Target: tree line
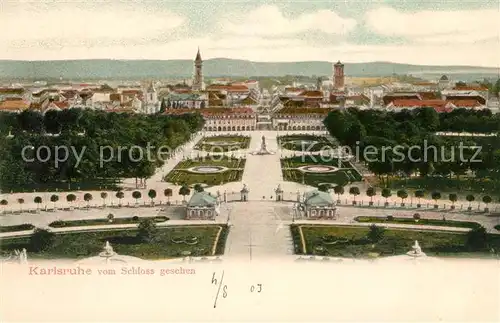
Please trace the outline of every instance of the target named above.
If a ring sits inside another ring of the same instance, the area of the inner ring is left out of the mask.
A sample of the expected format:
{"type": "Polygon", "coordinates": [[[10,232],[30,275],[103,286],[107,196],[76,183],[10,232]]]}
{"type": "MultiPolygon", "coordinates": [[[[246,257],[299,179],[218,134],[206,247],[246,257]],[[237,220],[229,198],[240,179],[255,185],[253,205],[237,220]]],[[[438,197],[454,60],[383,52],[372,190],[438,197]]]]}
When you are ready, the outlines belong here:
{"type": "Polygon", "coordinates": [[[383,186],[388,187],[390,179],[395,176],[402,178],[439,176],[458,179],[470,171],[474,174],[475,180],[493,182],[493,187],[500,188],[500,114],[492,114],[490,110],[475,110],[458,109],[448,113],[437,113],[434,109],[426,108],[396,112],[376,110],[362,110],[355,108],[331,111],[324,121],[324,125],[333,137],[337,138],[340,144],[362,152],[367,151],[371,146],[369,158],[363,153],[358,154],[359,160],[365,163],[368,169],[377,176],[383,186]],[[484,137],[450,137],[436,135],[436,132],[464,132],[496,134],[498,136],[484,137]],[[384,150],[383,147],[397,147],[401,155],[397,156],[394,150],[384,150]],[[415,145],[422,149],[412,149],[415,145]],[[463,146],[461,155],[459,145],[463,146]],[[436,150],[427,147],[436,147],[436,150]]]}
{"type": "Polygon", "coordinates": [[[158,153],[159,147],[168,147],[173,151],[190,139],[193,134],[202,129],[204,121],[200,114],[167,115],[159,114],[151,115],[120,113],[110,113],[102,111],[75,109],[58,111],[49,111],[44,114],[29,110],[18,113],[0,112],[0,189],[5,192],[35,189],[40,190],[58,188],[62,190],[70,190],[80,185],[93,185],[92,189],[106,188],[114,185],[124,178],[146,179],[153,175],[157,167],[161,166],[168,155],[158,153]],[[75,152],[83,152],[80,162],[73,153],[69,153],[65,162],[56,163],[56,147],[73,147],[75,152]],[[40,151],[40,156],[33,161],[23,161],[23,148],[28,146],[39,147],[49,147],[49,150],[40,151]],[[110,147],[105,157],[108,162],[102,163],[101,147],[110,147]],[[152,157],[139,159],[140,155],[152,157]]]}

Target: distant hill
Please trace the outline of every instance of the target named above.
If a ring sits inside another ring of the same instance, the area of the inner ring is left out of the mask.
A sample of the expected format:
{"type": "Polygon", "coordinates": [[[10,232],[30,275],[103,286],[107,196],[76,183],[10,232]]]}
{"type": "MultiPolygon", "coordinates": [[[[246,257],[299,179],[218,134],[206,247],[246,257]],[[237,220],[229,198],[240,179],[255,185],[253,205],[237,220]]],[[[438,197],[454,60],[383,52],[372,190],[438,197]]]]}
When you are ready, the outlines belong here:
{"type": "MultiPolygon", "coordinates": [[[[159,79],[173,77],[191,77],[193,72],[193,62],[189,60],[75,60],[49,61],[28,61],[0,60],[0,79],[43,79],[63,77],[65,79],[139,79],[148,78],[159,79]]],[[[332,74],[332,66],[330,62],[318,61],[296,62],[285,63],[281,62],[257,62],[220,58],[205,60],[203,72],[206,77],[237,77],[268,76],[273,77],[289,75],[318,76],[326,76],[332,74]]],[[[454,66],[423,66],[382,62],[372,62],[368,63],[345,63],[345,75],[362,77],[377,76],[388,76],[393,74],[406,75],[410,74],[418,76],[445,74],[476,75],[474,77],[493,77],[500,73],[499,68],[493,68],[454,66]]]]}

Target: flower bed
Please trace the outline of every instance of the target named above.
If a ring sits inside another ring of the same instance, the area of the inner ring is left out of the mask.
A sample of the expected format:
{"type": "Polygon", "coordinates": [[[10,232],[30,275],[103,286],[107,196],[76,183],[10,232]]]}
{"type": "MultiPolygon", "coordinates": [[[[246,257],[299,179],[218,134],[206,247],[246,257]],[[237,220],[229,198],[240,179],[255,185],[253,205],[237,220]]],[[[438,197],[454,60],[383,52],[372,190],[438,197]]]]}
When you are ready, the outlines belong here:
{"type": "Polygon", "coordinates": [[[35,227],[31,224],[22,224],[20,225],[4,226],[0,226],[0,233],[13,232],[22,231],[33,230],[35,227]]]}
{"type": "Polygon", "coordinates": [[[139,221],[146,219],[152,219],[158,223],[165,222],[169,220],[169,218],[165,216],[156,216],[154,217],[139,217],[137,220],[136,217],[119,218],[115,218],[110,222],[108,218],[97,219],[81,220],[62,221],[62,220],[55,221],[49,224],[49,227],[55,228],[70,227],[84,226],[101,225],[128,224],[138,224],[139,221]]]}

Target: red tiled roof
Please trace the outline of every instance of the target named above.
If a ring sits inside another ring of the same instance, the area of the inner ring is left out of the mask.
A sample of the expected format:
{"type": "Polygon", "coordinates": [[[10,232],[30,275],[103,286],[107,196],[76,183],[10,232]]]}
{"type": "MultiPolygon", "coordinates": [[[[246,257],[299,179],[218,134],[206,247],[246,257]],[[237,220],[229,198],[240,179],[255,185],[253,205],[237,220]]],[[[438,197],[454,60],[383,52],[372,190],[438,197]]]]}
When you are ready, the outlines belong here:
{"type": "Polygon", "coordinates": [[[395,99],[392,103],[394,107],[442,107],[446,106],[447,102],[443,100],[428,100],[408,99],[395,99]]]}
{"type": "Polygon", "coordinates": [[[479,86],[457,86],[453,88],[453,90],[464,91],[488,91],[488,89],[487,87],[479,86]]]}
{"type": "Polygon", "coordinates": [[[5,100],[1,102],[0,103],[0,111],[11,111],[24,110],[30,107],[30,102],[23,100],[5,100]]]}
{"type": "Polygon", "coordinates": [[[300,115],[309,114],[316,114],[325,115],[333,109],[327,108],[313,108],[293,107],[285,107],[277,112],[277,115],[285,115],[302,114],[300,115]]]}
{"type": "Polygon", "coordinates": [[[462,95],[448,95],[447,97],[446,95],[446,100],[449,101],[469,100],[475,100],[479,102],[480,104],[484,105],[486,104],[486,100],[482,96],[474,95],[476,96],[462,95]]]}
{"type": "Polygon", "coordinates": [[[304,96],[308,98],[323,98],[323,93],[320,91],[314,91],[306,90],[299,94],[300,96],[304,96]]]}
{"type": "Polygon", "coordinates": [[[245,85],[226,85],[212,84],[214,85],[210,85],[206,88],[208,91],[219,90],[224,90],[230,92],[244,92],[249,91],[248,87],[245,85]]]}
{"type": "Polygon", "coordinates": [[[70,91],[65,91],[60,94],[67,99],[70,99],[74,97],[78,94],[78,91],[72,90],[68,90],[70,91]]]}
{"type": "Polygon", "coordinates": [[[121,95],[117,93],[111,93],[110,96],[110,101],[120,101],[121,99],[121,95]]]}
{"type": "Polygon", "coordinates": [[[25,91],[24,88],[0,88],[0,94],[16,94],[20,95],[24,94],[25,91]]]}
{"type": "Polygon", "coordinates": [[[447,102],[449,102],[459,108],[464,107],[478,107],[482,105],[481,103],[476,100],[447,100],[447,102]]]}
{"type": "Polygon", "coordinates": [[[51,103],[53,104],[60,109],[65,109],[69,107],[69,103],[68,102],[54,101],[51,103]]]}

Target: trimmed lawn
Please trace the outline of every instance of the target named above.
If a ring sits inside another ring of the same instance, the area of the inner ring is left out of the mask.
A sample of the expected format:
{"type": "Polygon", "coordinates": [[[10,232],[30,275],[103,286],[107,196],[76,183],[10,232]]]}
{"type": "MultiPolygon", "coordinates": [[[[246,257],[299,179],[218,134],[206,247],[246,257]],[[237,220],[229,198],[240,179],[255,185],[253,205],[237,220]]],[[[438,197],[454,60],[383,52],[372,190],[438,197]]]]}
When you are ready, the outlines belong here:
{"type": "Polygon", "coordinates": [[[60,221],[55,221],[49,224],[49,226],[54,228],[71,227],[83,226],[102,225],[130,224],[139,224],[141,220],[150,219],[156,220],[154,221],[158,223],[164,222],[169,220],[169,218],[162,216],[156,216],[154,217],[140,217],[134,218],[136,217],[122,218],[115,218],[111,223],[107,218],[95,219],[82,220],[60,221]]]}
{"type": "Polygon", "coordinates": [[[22,224],[20,225],[4,226],[0,226],[0,233],[13,232],[22,231],[33,230],[35,227],[31,224],[22,224]]]}
{"type": "Polygon", "coordinates": [[[421,225],[431,225],[447,227],[468,228],[472,229],[481,227],[481,224],[477,223],[478,222],[459,221],[432,219],[419,219],[418,222],[411,218],[395,217],[390,220],[387,219],[387,217],[373,217],[359,216],[354,219],[355,221],[363,223],[391,223],[398,224],[421,225]]]}
{"type": "Polygon", "coordinates": [[[315,152],[331,148],[335,148],[336,146],[329,142],[326,138],[322,136],[309,135],[303,134],[305,135],[292,135],[278,136],[277,138],[280,148],[295,151],[304,151],[315,152]],[[315,141],[317,143],[308,143],[307,142],[315,141]],[[302,143],[304,140],[306,143],[302,143]]]}
{"type": "MultiPolygon", "coordinates": [[[[417,239],[424,252],[430,256],[457,256],[469,253],[473,256],[477,256],[489,254],[489,248],[481,250],[471,250],[466,247],[467,233],[454,233],[438,231],[426,231],[390,228],[386,230],[382,239],[378,243],[372,244],[366,237],[369,231],[368,227],[312,225],[292,225],[292,233],[295,244],[296,253],[311,255],[326,255],[334,257],[359,258],[365,258],[374,253],[384,256],[402,255],[411,250],[411,247],[417,239]],[[298,227],[301,226],[307,250],[303,252],[298,227]],[[325,238],[329,241],[339,241],[333,245],[325,243],[325,238]]],[[[496,250],[500,250],[500,235],[488,234],[489,247],[496,250]]]]}
{"type": "MultiPolygon", "coordinates": [[[[77,232],[56,234],[54,244],[46,251],[37,253],[30,251],[29,237],[15,238],[8,238],[0,240],[1,244],[1,253],[5,255],[16,249],[27,248],[30,258],[47,259],[78,259],[95,256],[101,252],[105,242],[109,241],[115,251],[119,254],[133,256],[148,260],[173,258],[184,256],[184,252],[190,252],[192,256],[212,256],[212,249],[218,232],[222,227],[221,238],[228,234],[223,230],[229,230],[226,225],[192,225],[188,226],[157,227],[156,241],[149,243],[143,243],[136,238],[137,229],[125,230],[113,230],[86,232],[77,232]],[[185,243],[176,243],[172,241],[185,240],[196,236],[198,243],[194,245],[189,245],[185,243]]],[[[218,242],[216,249],[219,254],[224,252],[224,246],[220,246],[219,243],[225,244],[225,238],[218,242]]]]}
{"type": "Polygon", "coordinates": [[[204,137],[196,144],[195,149],[205,151],[213,152],[215,153],[233,151],[243,149],[248,149],[250,144],[250,136],[215,136],[213,137],[204,137]],[[219,145],[218,142],[234,142],[234,145],[219,145]]]}
{"type": "Polygon", "coordinates": [[[174,170],[183,170],[188,169],[193,167],[210,166],[218,166],[230,168],[244,168],[247,159],[236,158],[232,158],[227,156],[208,156],[206,157],[202,157],[194,159],[190,159],[181,161],[175,166],[174,170]]]}
{"type": "Polygon", "coordinates": [[[209,186],[219,185],[230,182],[241,181],[244,169],[246,163],[246,159],[228,157],[226,156],[213,156],[201,158],[185,160],[178,163],[174,169],[165,176],[164,180],[171,183],[192,185],[198,183],[205,184],[209,186]],[[195,173],[188,171],[189,167],[218,166],[229,168],[228,170],[218,173],[195,173]]]}
{"type": "Polygon", "coordinates": [[[241,181],[243,174],[243,170],[230,170],[215,174],[197,174],[182,170],[173,170],[165,177],[165,181],[176,184],[182,184],[191,185],[199,183],[207,184],[209,186],[214,186],[219,185],[230,182],[241,181]]]}
{"type": "Polygon", "coordinates": [[[349,162],[339,160],[335,158],[329,161],[327,160],[322,160],[320,156],[298,156],[294,157],[281,159],[281,166],[284,180],[300,183],[304,182],[306,185],[317,186],[322,183],[329,183],[344,186],[349,183],[361,181],[362,177],[352,166],[349,162]],[[330,173],[318,173],[304,172],[296,168],[303,166],[313,166],[315,165],[326,165],[340,168],[338,171],[330,173]]]}

